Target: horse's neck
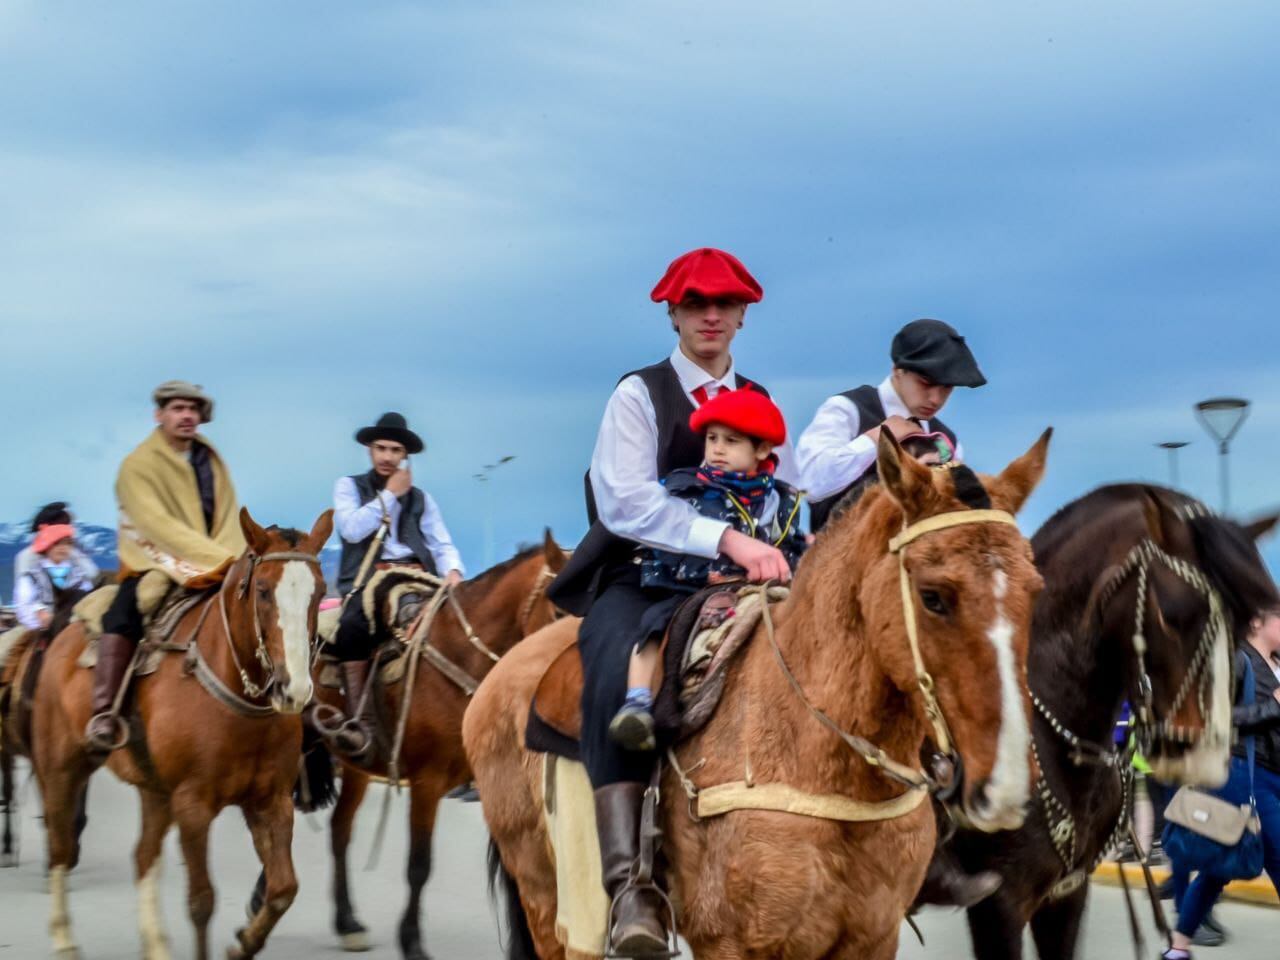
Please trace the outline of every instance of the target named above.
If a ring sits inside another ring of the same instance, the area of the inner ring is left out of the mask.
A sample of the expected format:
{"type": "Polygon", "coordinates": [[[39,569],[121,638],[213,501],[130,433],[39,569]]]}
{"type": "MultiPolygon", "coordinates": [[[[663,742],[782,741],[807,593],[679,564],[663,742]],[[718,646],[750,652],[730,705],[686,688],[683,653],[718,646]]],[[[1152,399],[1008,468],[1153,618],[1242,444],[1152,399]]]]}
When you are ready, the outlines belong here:
{"type": "MultiPolygon", "coordinates": [[[[859,617],[854,616],[858,585],[864,571],[856,560],[845,567],[841,577],[808,576],[796,584],[776,633],[778,646],[807,699],[846,732],[859,736],[884,750],[896,760],[914,766],[924,735],[923,720],[915,715],[906,696],[893,685],[873,657],[859,617]]],[[[812,771],[822,790],[851,793],[864,799],[882,799],[900,793],[902,789],[866,763],[845,742],[813,716],[778,665],[766,636],[757,635],[756,645],[766,651],[755,658],[755,685],[764,693],[773,725],[785,722],[794,733],[794,747],[782,762],[812,771]]]]}

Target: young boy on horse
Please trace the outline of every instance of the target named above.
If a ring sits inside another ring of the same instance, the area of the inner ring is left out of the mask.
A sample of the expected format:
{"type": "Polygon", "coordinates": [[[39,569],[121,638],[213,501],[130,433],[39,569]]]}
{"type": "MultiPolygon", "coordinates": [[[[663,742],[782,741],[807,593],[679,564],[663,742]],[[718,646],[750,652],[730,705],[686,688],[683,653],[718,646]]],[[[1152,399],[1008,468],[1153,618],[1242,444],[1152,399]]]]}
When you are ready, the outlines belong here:
{"type": "MultiPolygon", "coordinates": [[[[735,530],[780,548],[793,571],[808,543],[799,525],[800,492],[774,476],[778,458],[772,451],[786,441],[785,421],[780,410],[767,396],[752,389],[724,391],[698,408],[690,417],[690,428],[704,437],[704,461],[698,468],[677,468],[661,480],[670,495],[690,503],[700,515],[729,523],[735,530]]],[[[710,584],[743,578],[743,569],[723,556],[709,558],[650,548],[641,555],[641,587],[677,590],[668,603],[651,606],[641,627],[643,637],[631,656],[626,699],[610,725],[610,737],[629,750],[652,750],[655,746],[651,686],[663,633],[684,596],[710,584]]]]}
{"type": "Polygon", "coordinates": [[[118,592],[103,619],[103,635],[99,638],[92,696],[92,716],[85,734],[86,747],[96,756],[105,756],[121,741],[121,721],[113,709],[117,693],[145,627],[138,605],[138,585],[144,574],[158,570],[175,584],[194,590],[216,586],[246,546],[238,518],[239,509],[228,469],[215,449],[198,429],[212,420],[214,404],[199,385],[170,380],[154,390],[156,430],[124,459],[118,473],[115,490],[119,508],[118,545],[121,578],[118,592]]]}
{"type": "Polygon", "coordinates": [[[826,399],[796,444],[802,484],[810,502],[811,530],[817,533],[835,511],[853,503],[866,485],[876,479],[876,443],[881,429],[889,429],[899,441],[916,434],[942,433],[956,460],[964,459],[953,431],[937,418],[956,386],[977,387],[987,383],[963,337],[947,324],[934,319],[920,319],[907,324],[893,338],[890,354],[894,369],[878,386],[863,385],[826,399]]]}
{"type": "MultiPolygon", "coordinates": [[[[38,535],[43,528],[53,525],[73,525],[73,518],[65,501],[54,501],[41,507],[32,521],[30,530],[33,535],[38,535]]],[[[73,567],[76,578],[93,582],[98,575],[98,567],[73,541],[69,548],[70,553],[67,562],[73,567]]],[[[40,556],[32,543],[15,555],[14,565],[15,597],[20,582],[25,575],[34,570],[40,565],[40,556]]]]}
{"type": "Polygon", "coordinates": [[[464,567],[434,497],[414,485],[407,456],[423,452],[425,445],[400,413],[389,412],[355,434],[356,441],[368,448],[372,468],[366,473],[339,478],[334,489],[335,525],[343,540],[338,586],[345,603],[334,640],[327,650],[340,661],[347,720],[335,731],[321,730],[336,750],[353,761],[367,758],[374,741],[366,716],[357,716],[369,673],[371,657],[378,639],[372,635],[360,594],[373,570],[394,566],[422,570],[442,577],[446,588],[456,586],[464,577],[464,567]]]}
{"type": "Polygon", "coordinates": [[[14,602],[19,623],[30,631],[46,631],[54,620],[56,597],[72,592],[86,593],[93,588],[93,578],[86,575],[86,571],[75,564],[75,529],[69,524],[49,524],[42,526],[30,548],[37,559],[35,565],[24,572],[16,581],[14,602]]]}
{"type": "MultiPolygon", "coordinates": [[[[701,515],[688,501],[674,495],[658,479],[679,468],[697,468],[704,458],[704,440],[688,425],[694,409],[726,391],[745,389],[768,393],[736,372],[730,352],[731,341],[743,325],[747,305],[761,300],[762,288],[738,259],[723,251],[701,247],[676,259],[650,294],[653,302],[664,302],[679,343],[668,358],[624,376],[608,400],[586,482],[591,529],[547,594],[562,609],[585,617],[578,637],[584,675],[581,752],[593,788],[605,886],[614,903],[609,952],[621,956],[648,956],[667,953],[665,911],[659,895],[631,883],[630,870],[640,851],[639,825],[642,800],[656,761],[654,753],[626,750],[609,736],[608,727],[626,698],[631,652],[643,642],[646,611],[682,592],[642,584],[638,556],[647,547],[714,560],[722,556],[746,571],[747,580],[790,580],[789,560],[777,547],[742,532],[727,521],[701,515]]],[[[786,480],[790,452],[783,447],[777,473],[786,480]]]]}

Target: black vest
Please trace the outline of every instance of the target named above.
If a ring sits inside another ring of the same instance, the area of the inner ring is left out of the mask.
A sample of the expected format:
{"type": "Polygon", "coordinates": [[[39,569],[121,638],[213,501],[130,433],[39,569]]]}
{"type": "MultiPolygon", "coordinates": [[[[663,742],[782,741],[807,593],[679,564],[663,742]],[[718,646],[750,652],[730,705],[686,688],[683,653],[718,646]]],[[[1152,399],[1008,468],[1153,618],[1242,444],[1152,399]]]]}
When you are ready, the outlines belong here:
{"type": "MultiPolygon", "coordinates": [[[[411,549],[414,559],[421,563],[424,569],[433,574],[437,573],[434,560],[421,533],[421,522],[425,509],[425,494],[415,486],[398,499],[401,508],[396,534],[399,541],[411,549]]],[[[338,590],[343,595],[347,594],[353,587],[363,561],[377,533],[377,529],[358,544],[343,540],[339,571],[338,590]]],[[[349,478],[354,482],[362,505],[374,500],[384,484],[375,484],[375,475],[371,472],[349,478]]]]}
{"type": "MultiPolygon", "coordinates": [[[[704,439],[690,428],[689,421],[695,409],[680,383],[678,376],[669,358],[658,363],[626,374],[618,382],[637,375],[645,385],[654,408],[658,438],[656,469],[658,476],[663,477],[678,468],[691,468],[701,465],[705,447],[704,439]]],[[[610,567],[631,560],[637,546],[634,542],[610,533],[599,520],[588,470],[584,480],[587,515],[590,528],[564,568],[548,588],[548,596],[560,609],[584,617],[600,588],[601,574],[610,567]]],[[[768,390],[735,373],[736,389],[750,388],[768,396],[768,390]]]]}
{"type": "MultiPolygon", "coordinates": [[[[825,499],[810,504],[810,531],[816,534],[825,525],[837,507],[842,510],[855,503],[867,486],[878,480],[878,466],[874,461],[870,467],[847,487],[825,499]]],[[[881,423],[887,418],[877,387],[864,385],[840,394],[851,402],[857,410],[859,418],[859,429],[864,432],[881,423]]],[[[936,418],[929,421],[931,431],[943,433],[955,448],[956,438],[952,430],[936,418]]]]}

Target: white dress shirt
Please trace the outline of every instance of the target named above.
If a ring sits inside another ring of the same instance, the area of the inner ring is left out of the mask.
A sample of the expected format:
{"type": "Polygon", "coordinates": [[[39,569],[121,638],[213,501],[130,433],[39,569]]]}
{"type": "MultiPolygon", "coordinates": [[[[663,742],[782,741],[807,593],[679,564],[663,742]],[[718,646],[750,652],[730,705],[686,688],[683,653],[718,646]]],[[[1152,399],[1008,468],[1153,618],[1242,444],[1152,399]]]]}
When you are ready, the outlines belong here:
{"type": "MultiPolygon", "coordinates": [[[[600,520],[610,532],[650,547],[707,558],[716,558],[721,537],[730,524],[699,515],[693,506],[669,495],[659,479],[657,461],[659,440],[655,408],[643,380],[635,374],[618,383],[606,406],[591,461],[590,478],[600,520]]],[[[677,346],[670,358],[682,388],[696,408],[695,389],[705,388],[709,399],[736,386],[735,371],[732,361],[724,376],[716,379],[685,356],[677,346]]],[[[795,474],[794,459],[788,443],[774,450],[780,460],[774,475],[790,484],[795,474]]]]}
{"type": "MultiPolygon", "coordinates": [[[[399,500],[385,488],[367,503],[362,504],[359,492],[352,477],[342,477],[336,482],[334,491],[335,525],[341,537],[349,543],[359,543],[375,533],[382,519],[384,507],[390,518],[390,525],[383,543],[379,560],[405,560],[414,558],[412,549],[397,538],[401,506],[399,500]]],[[[466,574],[460,556],[445,525],[439,508],[433,497],[424,491],[425,504],[420,529],[438,572],[441,577],[453,570],[466,574]]]]}
{"type": "MultiPolygon", "coordinates": [[[[825,400],[798,441],[796,451],[802,487],[811,503],[823,500],[845,490],[876,463],[877,445],[865,432],[879,425],[874,423],[861,424],[857,406],[843,395],[836,395],[825,400]]],[[[876,388],[887,418],[895,415],[910,419],[910,411],[897,392],[889,376],[876,388]]],[[[955,459],[963,462],[963,451],[957,441],[955,459]]],[[[919,422],[924,433],[931,430],[930,421],[924,420],[919,422]]]]}

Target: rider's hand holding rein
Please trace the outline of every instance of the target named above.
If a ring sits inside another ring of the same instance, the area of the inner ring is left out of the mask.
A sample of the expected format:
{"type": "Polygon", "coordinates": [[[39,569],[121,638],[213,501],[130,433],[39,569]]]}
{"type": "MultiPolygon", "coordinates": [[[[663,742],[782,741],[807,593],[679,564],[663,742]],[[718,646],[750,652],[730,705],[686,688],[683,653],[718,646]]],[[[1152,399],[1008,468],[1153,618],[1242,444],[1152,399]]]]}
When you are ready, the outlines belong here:
{"type": "Polygon", "coordinates": [[[718,545],[718,551],[746,570],[747,579],[752,582],[776,581],[784,584],[790,582],[791,570],[782,552],[776,547],[748,536],[731,528],[727,528],[722,535],[718,545]]]}

